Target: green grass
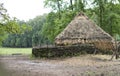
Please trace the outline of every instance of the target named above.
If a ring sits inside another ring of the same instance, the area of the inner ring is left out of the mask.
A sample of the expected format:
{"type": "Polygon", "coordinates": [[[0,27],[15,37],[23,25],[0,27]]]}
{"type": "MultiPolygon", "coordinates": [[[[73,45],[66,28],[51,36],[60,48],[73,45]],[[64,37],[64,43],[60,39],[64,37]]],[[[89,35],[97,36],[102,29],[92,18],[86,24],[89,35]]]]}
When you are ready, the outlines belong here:
{"type": "Polygon", "coordinates": [[[0,48],[0,55],[10,55],[18,53],[28,55],[32,54],[32,48],[0,48]]]}

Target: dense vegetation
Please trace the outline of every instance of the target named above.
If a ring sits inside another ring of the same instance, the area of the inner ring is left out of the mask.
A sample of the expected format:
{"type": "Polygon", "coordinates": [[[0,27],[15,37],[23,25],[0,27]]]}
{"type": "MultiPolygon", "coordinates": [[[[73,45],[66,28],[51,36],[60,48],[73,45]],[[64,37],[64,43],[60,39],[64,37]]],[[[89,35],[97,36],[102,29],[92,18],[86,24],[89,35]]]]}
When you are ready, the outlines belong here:
{"type": "MultiPolygon", "coordinates": [[[[29,30],[24,30],[26,31],[25,32],[21,34],[9,34],[7,39],[3,41],[3,46],[6,47],[29,47],[39,45],[49,44],[54,43],[54,39],[68,24],[74,17],[77,14],[81,11],[82,11],[91,19],[107,32],[118,39],[119,41],[120,37],[120,29],[119,31],[120,25],[120,0],[44,0],[45,7],[48,7],[53,9],[50,13],[46,14],[41,15],[43,16],[38,16],[35,18],[26,22],[24,21],[18,21],[19,25],[23,25],[25,24],[31,26],[26,28],[29,30]],[[29,28],[30,29],[32,30],[30,32],[29,28]]],[[[0,29],[1,29],[1,25],[0,24],[0,29]]],[[[1,33],[1,30],[0,31],[1,33]]]]}
{"type": "Polygon", "coordinates": [[[3,40],[10,34],[20,34],[24,32],[24,30],[28,29],[26,27],[28,26],[24,24],[20,25],[19,26],[18,22],[16,18],[10,18],[8,14],[7,15],[7,11],[4,7],[2,3],[0,3],[0,45],[1,45],[3,40]]]}

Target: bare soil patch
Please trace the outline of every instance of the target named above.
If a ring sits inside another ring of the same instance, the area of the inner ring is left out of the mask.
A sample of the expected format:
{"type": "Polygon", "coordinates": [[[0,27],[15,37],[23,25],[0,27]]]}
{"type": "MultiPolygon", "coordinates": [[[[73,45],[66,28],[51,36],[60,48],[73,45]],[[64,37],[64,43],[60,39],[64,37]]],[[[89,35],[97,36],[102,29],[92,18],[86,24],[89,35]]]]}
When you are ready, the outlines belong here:
{"type": "Polygon", "coordinates": [[[62,59],[57,58],[55,59],[32,59],[28,56],[22,55],[14,55],[12,56],[2,56],[0,57],[0,61],[3,65],[1,66],[3,66],[5,70],[9,71],[9,75],[7,76],[120,76],[120,59],[118,60],[109,61],[108,58],[109,60],[111,56],[105,55],[83,55],[81,56],[62,59]]]}

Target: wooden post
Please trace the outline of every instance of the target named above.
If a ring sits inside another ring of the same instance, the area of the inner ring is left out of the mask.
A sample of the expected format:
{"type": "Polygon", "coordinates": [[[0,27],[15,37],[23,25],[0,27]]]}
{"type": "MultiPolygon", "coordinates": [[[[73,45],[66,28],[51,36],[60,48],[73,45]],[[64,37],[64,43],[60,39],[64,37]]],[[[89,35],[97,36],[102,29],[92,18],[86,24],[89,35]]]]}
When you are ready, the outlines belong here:
{"type": "Polygon", "coordinates": [[[113,54],[110,60],[112,60],[115,55],[116,60],[117,59],[119,58],[118,50],[118,46],[116,36],[115,38],[115,44],[113,44],[114,48],[113,50],[113,54]]]}
{"type": "Polygon", "coordinates": [[[118,59],[118,48],[117,39],[115,37],[115,58],[118,59]]]}
{"type": "Polygon", "coordinates": [[[47,42],[47,50],[48,48],[48,40],[47,42]]]}
{"type": "Polygon", "coordinates": [[[111,61],[115,55],[115,51],[114,53],[115,50],[112,50],[113,52],[112,56],[110,60],[111,61]]]}
{"type": "Polygon", "coordinates": [[[96,47],[93,55],[96,55],[97,50],[96,47]]]}

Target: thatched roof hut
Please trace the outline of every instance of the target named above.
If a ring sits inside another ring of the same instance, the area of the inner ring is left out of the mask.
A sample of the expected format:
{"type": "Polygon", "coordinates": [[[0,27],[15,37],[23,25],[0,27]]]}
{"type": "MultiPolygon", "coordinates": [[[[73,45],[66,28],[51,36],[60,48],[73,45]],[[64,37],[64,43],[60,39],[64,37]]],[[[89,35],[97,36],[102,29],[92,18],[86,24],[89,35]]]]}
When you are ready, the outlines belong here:
{"type": "Polygon", "coordinates": [[[113,43],[114,39],[107,33],[98,26],[92,21],[83,13],[81,13],[77,15],[68,25],[55,39],[55,44],[60,45],[72,45],[87,44],[94,44],[97,48],[102,49],[109,49],[113,48],[113,43]]]}

